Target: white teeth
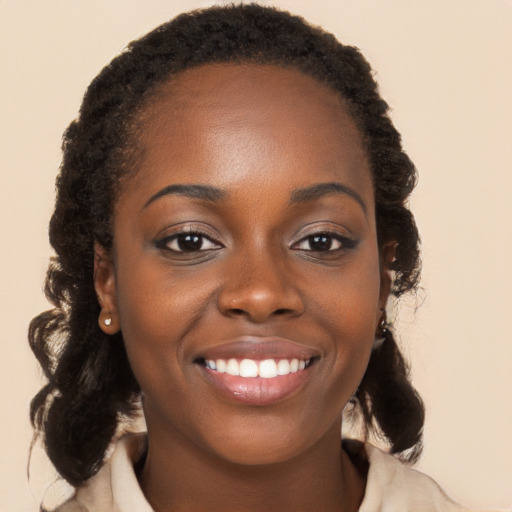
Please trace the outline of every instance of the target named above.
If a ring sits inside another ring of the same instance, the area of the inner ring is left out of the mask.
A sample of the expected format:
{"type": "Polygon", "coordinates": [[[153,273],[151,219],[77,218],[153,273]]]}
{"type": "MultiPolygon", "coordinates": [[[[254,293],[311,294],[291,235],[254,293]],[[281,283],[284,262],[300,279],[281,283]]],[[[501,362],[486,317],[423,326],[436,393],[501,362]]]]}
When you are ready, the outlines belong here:
{"type": "Polygon", "coordinates": [[[240,374],[239,365],[237,360],[235,359],[229,359],[227,363],[226,369],[226,373],[230,375],[237,376],[241,375],[240,374]]]}
{"type": "Polygon", "coordinates": [[[276,362],[272,359],[268,359],[260,362],[259,369],[259,376],[263,378],[272,378],[278,376],[277,370],[277,366],[276,362]]]}
{"type": "Polygon", "coordinates": [[[277,371],[278,375],[286,375],[290,373],[290,364],[288,360],[284,359],[285,360],[280,360],[277,365],[277,371]]]}
{"type": "Polygon", "coordinates": [[[245,359],[241,361],[239,369],[240,376],[245,377],[258,377],[258,365],[255,360],[245,359]]]}
{"type": "Polygon", "coordinates": [[[211,360],[206,360],[205,365],[208,369],[235,376],[240,376],[246,378],[254,377],[269,378],[286,375],[300,371],[305,369],[310,360],[300,360],[296,358],[290,360],[284,359],[277,360],[273,359],[260,360],[244,359],[239,362],[237,359],[232,358],[227,361],[223,359],[211,360]]]}

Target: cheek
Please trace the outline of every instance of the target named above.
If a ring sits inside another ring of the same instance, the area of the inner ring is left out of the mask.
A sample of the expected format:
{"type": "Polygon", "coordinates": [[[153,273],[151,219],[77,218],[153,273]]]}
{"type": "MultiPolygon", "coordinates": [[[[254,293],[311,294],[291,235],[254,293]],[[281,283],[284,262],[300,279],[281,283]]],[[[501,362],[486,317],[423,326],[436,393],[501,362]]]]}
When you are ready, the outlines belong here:
{"type": "Polygon", "coordinates": [[[132,368],[141,385],[145,374],[155,374],[162,365],[172,365],[173,374],[181,372],[179,363],[183,361],[183,348],[182,341],[186,334],[202,317],[216,287],[214,277],[193,269],[181,270],[178,277],[163,265],[147,263],[142,259],[126,258],[119,262],[116,278],[117,288],[117,304],[120,317],[121,329],[132,368]]]}
{"type": "Polygon", "coordinates": [[[309,309],[317,311],[318,321],[328,322],[335,331],[346,332],[350,331],[353,335],[346,338],[347,343],[354,337],[354,341],[362,338],[373,337],[379,312],[380,282],[381,281],[377,248],[372,246],[364,249],[357,258],[338,269],[329,269],[316,283],[316,288],[313,281],[306,287],[310,290],[317,290],[311,297],[316,299],[309,309]]]}
{"type": "Polygon", "coordinates": [[[309,309],[316,312],[316,321],[319,325],[323,325],[331,337],[332,349],[336,355],[331,360],[333,374],[337,376],[338,381],[350,382],[354,392],[363,376],[370,356],[375,336],[378,319],[380,315],[379,303],[380,289],[380,272],[377,258],[364,258],[337,275],[332,277],[330,281],[324,288],[324,293],[318,295],[318,302],[309,309]]]}

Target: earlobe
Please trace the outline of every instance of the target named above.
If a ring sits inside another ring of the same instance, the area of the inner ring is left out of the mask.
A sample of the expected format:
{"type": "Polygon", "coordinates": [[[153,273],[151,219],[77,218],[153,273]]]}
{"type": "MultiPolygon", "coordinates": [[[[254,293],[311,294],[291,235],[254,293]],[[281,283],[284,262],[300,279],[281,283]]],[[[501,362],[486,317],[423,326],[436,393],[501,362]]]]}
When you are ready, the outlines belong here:
{"type": "Polygon", "coordinates": [[[392,241],[384,244],[381,249],[380,254],[380,289],[379,302],[380,308],[385,309],[387,301],[391,291],[392,282],[391,265],[395,259],[395,255],[398,242],[392,241]]]}
{"type": "Polygon", "coordinates": [[[120,328],[117,307],[114,266],[111,255],[104,247],[97,243],[94,244],[94,284],[96,293],[101,309],[98,319],[99,327],[107,334],[112,335],[119,331],[120,328]]]}
{"type": "Polygon", "coordinates": [[[388,329],[386,309],[389,296],[391,292],[392,282],[392,274],[391,265],[395,259],[395,255],[398,242],[392,241],[383,245],[380,251],[380,281],[379,304],[379,309],[377,313],[375,335],[373,351],[380,347],[387,337],[388,329]]]}

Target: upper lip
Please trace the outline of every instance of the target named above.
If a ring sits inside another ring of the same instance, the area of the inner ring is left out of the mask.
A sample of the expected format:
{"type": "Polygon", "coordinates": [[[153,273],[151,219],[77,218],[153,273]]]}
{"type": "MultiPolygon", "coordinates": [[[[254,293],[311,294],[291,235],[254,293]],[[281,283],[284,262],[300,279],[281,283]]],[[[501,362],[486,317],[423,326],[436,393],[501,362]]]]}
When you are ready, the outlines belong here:
{"type": "Polygon", "coordinates": [[[206,349],[201,353],[197,359],[209,360],[224,359],[251,359],[255,360],[274,359],[293,359],[308,360],[321,356],[320,350],[280,337],[267,337],[243,336],[206,349]]]}

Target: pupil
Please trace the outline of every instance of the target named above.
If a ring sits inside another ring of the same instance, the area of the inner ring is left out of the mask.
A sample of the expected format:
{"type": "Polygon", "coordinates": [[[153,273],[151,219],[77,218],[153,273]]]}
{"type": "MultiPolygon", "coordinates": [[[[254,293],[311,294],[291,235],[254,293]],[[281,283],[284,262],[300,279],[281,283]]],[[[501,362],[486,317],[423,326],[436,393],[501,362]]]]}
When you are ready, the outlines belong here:
{"type": "Polygon", "coordinates": [[[200,250],[202,245],[202,237],[198,235],[193,234],[189,235],[185,235],[178,237],[178,247],[183,251],[193,251],[200,250]]]}
{"type": "Polygon", "coordinates": [[[332,243],[331,237],[327,235],[316,235],[311,238],[310,242],[310,246],[315,250],[329,250],[331,246],[331,241],[332,243]]]}

